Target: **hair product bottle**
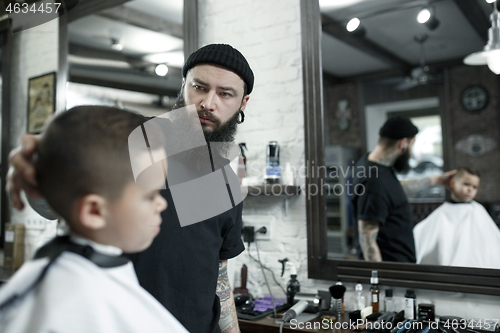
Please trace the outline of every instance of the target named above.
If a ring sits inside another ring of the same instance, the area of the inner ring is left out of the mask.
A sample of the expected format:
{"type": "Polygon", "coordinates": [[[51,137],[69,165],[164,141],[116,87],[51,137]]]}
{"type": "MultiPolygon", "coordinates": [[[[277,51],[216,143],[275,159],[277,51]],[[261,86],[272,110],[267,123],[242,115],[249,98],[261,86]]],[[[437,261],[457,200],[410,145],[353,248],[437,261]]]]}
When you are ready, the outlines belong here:
{"type": "Polygon", "coordinates": [[[300,292],[300,284],[298,280],[296,279],[297,277],[297,272],[295,266],[291,263],[288,264],[291,266],[290,273],[290,279],[287,284],[287,304],[292,305],[294,304],[294,298],[296,293],[300,292]]]}
{"type": "Polygon", "coordinates": [[[406,291],[405,298],[404,310],[405,318],[408,319],[416,319],[416,303],[417,305],[416,296],[413,290],[409,289],[406,291]]]}
{"type": "MultiPolygon", "coordinates": [[[[342,296],[341,303],[341,313],[344,314],[344,296],[342,296]]],[[[340,281],[336,282],[336,285],[343,285],[341,281],[339,280],[340,281]]]]}
{"type": "Polygon", "coordinates": [[[265,178],[267,183],[271,184],[275,184],[279,183],[281,177],[281,173],[279,157],[279,144],[275,141],[270,141],[267,147],[266,170],[265,178]]]}
{"type": "Polygon", "coordinates": [[[391,289],[387,289],[385,290],[384,307],[384,311],[386,312],[395,311],[395,305],[393,297],[393,290],[391,289]]]}
{"type": "Polygon", "coordinates": [[[365,296],[364,296],[363,292],[363,288],[362,284],[358,282],[356,286],[355,285],[356,295],[354,306],[354,310],[363,310],[366,306],[365,296]]]}
{"type": "Polygon", "coordinates": [[[378,272],[376,271],[372,271],[372,275],[370,280],[371,286],[371,303],[373,310],[373,312],[377,312],[379,311],[380,291],[378,284],[378,272]]]}

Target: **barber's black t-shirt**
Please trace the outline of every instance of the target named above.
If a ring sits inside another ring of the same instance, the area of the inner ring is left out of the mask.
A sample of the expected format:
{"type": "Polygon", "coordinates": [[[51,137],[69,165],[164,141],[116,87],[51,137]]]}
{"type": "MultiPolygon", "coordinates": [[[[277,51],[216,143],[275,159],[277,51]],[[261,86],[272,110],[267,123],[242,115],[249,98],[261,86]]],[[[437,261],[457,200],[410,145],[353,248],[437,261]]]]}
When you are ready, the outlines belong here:
{"type": "Polygon", "coordinates": [[[377,239],[377,243],[380,249],[383,261],[390,261],[415,263],[416,261],[414,240],[412,231],[413,227],[410,206],[406,195],[392,168],[376,163],[372,162],[367,159],[368,153],[357,162],[355,169],[355,176],[353,180],[353,184],[355,191],[352,200],[356,223],[359,220],[375,221],[380,223],[380,228],[377,239]]]}
{"type": "MultiPolygon", "coordinates": [[[[161,195],[166,199],[168,205],[166,210],[161,213],[162,223],[160,232],[148,249],[140,253],[128,255],[134,264],[139,283],[172,313],[189,332],[216,333],[220,332],[218,324],[220,313],[220,301],[216,294],[216,289],[219,270],[219,261],[235,257],[245,249],[241,238],[242,218],[241,218],[243,203],[237,205],[231,209],[219,215],[197,223],[181,227],[173,199],[167,183],[167,189],[161,191],[161,195]]],[[[168,172],[172,170],[171,164],[168,172]]],[[[164,332],[169,332],[167,327],[164,332]]]]}
{"type": "Polygon", "coordinates": [[[220,303],[216,293],[216,289],[219,266],[219,260],[225,260],[235,257],[245,249],[241,239],[241,221],[242,203],[232,209],[213,218],[181,228],[170,191],[168,189],[161,192],[168,204],[168,208],[162,212],[162,220],[161,231],[147,250],[138,254],[131,255],[140,284],[168,309],[184,326],[189,332],[220,332],[218,324],[220,312],[220,303]]]}
{"type": "Polygon", "coordinates": [[[235,257],[245,249],[241,237],[241,219],[242,203],[230,210],[210,219],[184,227],[180,225],[170,191],[168,189],[161,192],[168,204],[167,209],[162,212],[162,220],[161,231],[147,250],[137,254],[130,255],[140,284],[171,312],[189,332],[220,332],[219,326],[220,304],[219,299],[215,293],[219,269],[219,260],[225,260],[235,257]]]}

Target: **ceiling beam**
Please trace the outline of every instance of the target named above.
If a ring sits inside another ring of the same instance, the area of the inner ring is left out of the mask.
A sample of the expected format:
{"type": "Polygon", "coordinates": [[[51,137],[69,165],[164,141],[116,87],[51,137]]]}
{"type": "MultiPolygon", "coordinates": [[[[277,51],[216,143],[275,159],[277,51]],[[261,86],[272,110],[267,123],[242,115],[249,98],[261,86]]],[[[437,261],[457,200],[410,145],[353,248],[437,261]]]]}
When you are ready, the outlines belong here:
{"type": "Polygon", "coordinates": [[[137,84],[132,81],[118,81],[109,79],[99,78],[72,73],[70,70],[69,80],[67,81],[71,82],[105,87],[138,92],[146,93],[156,95],[173,97],[177,97],[178,91],[166,88],[156,86],[137,84]]]}
{"type": "Polygon", "coordinates": [[[113,7],[99,12],[97,15],[110,19],[122,22],[130,25],[173,36],[179,38],[183,39],[183,28],[182,24],[175,23],[156,16],[150,15],[134,9],[123,6],[113,7]]]}
{"type": "Polygon", "coordinates": [[[121,5],[130,0],[80,0],[78,4],[66,14],[68,15],[67,19],[68,23],[88,15],[95,14],[101,11],[121,5]]]}
{"type": "MultiPolygon", "coordinates": [[[[332,84],[342,84],[354,82],[375,80],[387,78],[392,77],[403,77],[409,74],[408,73],[399,69],[390,69],[387,70],[346,77],[341,78],[335,77],[323,71],[324,75],[327,74],[329,79],[331,80],[332,84]]],[[[450,68],[458,66],[463,65],[463,58],[458,58],[426,64],[430,67],[437,71],[441,71],[445,68],[450,68]]]]}
{"type": "Polygon", "coordinates": [[[484,42],[488,42],[488,30],[490,27],[490,22],[487,16],[482,9],[480,5],[477,1],[465,0],[454,0],[457,6],[468,21],[477,33],[483,40],[484,42]]]}
{"type": "Polygon", "coordinates": [[[391,52],[366,38],[351,35],[345,28],[343,25],[327,16],[322,13],[322,31],[339,40],[353,47],[394,67],[405,69],[411,68],[413,66],[403,59],[391,52]]]}
{"type": "MultiPolygon", "coordinates": [[[[110,50],[108,51],[78,44],[69,42],[69,54],[86,58],[112,60],[117,61],[121,61],[129,63],[132,67],[136,68],[147,67],[145,66],[157,65],[146,61],[138,57],[127,56],[122,53],[110,50]]],[[[175,67],[169,66],[169,75],[173,75],[175,76],[182,77],[182,69],[175,67]]]]}

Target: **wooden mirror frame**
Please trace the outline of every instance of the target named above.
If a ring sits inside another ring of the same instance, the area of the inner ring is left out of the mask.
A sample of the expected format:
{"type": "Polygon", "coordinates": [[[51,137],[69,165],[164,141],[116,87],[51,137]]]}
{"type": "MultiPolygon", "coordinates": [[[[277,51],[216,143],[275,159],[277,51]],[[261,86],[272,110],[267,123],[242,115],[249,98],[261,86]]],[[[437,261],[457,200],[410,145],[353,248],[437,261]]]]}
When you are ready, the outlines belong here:
{"type": "MultiPolygon", "coordinates": [[[[324,195],[309,196],[307,189],[315,186],[320,187],[323,182],[322,176],[312,172],[308,169],[306,180],[306,205],[307,227],[308,271],[308,278],[325,280],[368,283],[372,270],[378,270],[380,285],[459,292],[494,295],[500,295],[500,270],[445,266],[423,265],[401,263],[378,263],[350,260],[335,260],[327,258],[327,249],[325,199],[324,195]]],[[[321,58],[321,25],[319,5],[317,0],[301,0],[302,53],[304,97],[305,151],[306,165],[324,165],[324,129],[322,69],[321,58]]]]}

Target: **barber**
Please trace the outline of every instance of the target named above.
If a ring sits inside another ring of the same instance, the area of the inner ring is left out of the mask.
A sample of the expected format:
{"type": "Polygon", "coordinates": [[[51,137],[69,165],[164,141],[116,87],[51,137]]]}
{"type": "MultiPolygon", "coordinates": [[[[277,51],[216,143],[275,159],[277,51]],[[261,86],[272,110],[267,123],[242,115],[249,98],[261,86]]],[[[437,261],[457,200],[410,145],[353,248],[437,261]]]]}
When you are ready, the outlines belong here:
{"type": "Polygon", "coordinates": [[[412,216],[407,196],[408,193],[417,193],[438,184],[448,186],[450,180],[456,172],[455,170],[440,175],[436,175],[423,179],[399,182],[395,173],[405,172],[409,170],[409,161],[418,129],[408,118],[400,117],[394,117],[388,119],[380,129],[378,142],[374,150],[362,157],[355,166],[355,176],[353,180],[353,186],[364,189],[356,192],[352,199],[354,214],[358,226],[359,254],[361,259],[378,262],[385,261],[415,263],[416,261],[412,216]]]}

